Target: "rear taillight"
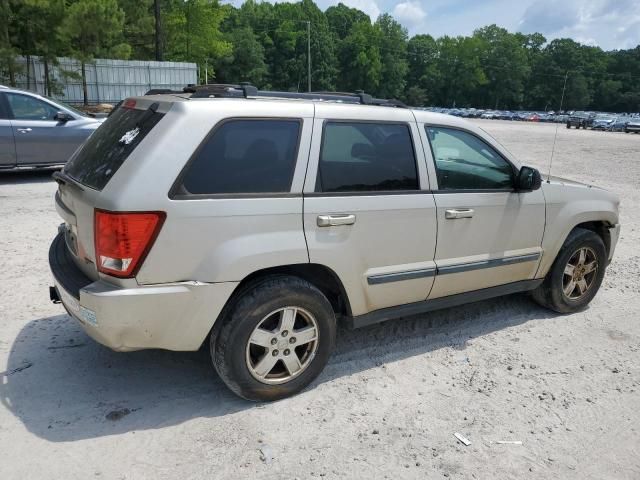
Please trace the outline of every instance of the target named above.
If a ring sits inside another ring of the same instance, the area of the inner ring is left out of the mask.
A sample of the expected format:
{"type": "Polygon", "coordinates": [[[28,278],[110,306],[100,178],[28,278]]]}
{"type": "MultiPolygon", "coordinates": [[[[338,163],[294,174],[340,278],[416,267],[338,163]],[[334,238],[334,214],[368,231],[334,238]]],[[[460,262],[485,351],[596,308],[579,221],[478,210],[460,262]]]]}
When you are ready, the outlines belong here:
{"type": "Polygon", "coordinates": [[[166,217],[165,212],[113,212],[95,209],[94,225],[96,262],[100,272],[117,277],[124,278],[133,277],[137,272],[154,242],[166,217]]]}

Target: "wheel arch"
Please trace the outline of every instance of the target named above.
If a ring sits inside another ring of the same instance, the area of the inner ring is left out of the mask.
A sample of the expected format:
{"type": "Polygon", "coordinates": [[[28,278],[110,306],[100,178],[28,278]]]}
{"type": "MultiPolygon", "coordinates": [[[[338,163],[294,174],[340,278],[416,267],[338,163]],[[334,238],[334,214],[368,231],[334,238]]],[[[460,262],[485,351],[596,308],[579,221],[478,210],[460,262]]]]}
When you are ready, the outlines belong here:
{"type": "Polygon", "coordinates": [[[611,235],[609,230],[613,225],[610,221],[602,219],[596,219],[578,222],[568,228],[560,238],[560,240],[554,247],[552,251],[548,251],[549,255],[542,262],[537,271],[536,278],[541,278],[546,276],[562,247],[565,243],[572,232],[579,228],[591,231],[595,233],[602,239],[605,246],[606,254],[608,259],[611,248],[611,235]]]}
{"type": "Polygon", "coordinates": [[[307,281],[319,289],[327,298],[331,304],[334,311],[338,316],[351,316],[352,312],[348,296],[342,282],[336,273],[331,269],[325,265],[313,263],[306,263],[302,264],[293,264],[270,267],[258,270],[248,275],[238,284],[227,303],[231,303],[246,290],[255,286],[265,279],[275,276],[285,275],[294,276],[307,281]]]}

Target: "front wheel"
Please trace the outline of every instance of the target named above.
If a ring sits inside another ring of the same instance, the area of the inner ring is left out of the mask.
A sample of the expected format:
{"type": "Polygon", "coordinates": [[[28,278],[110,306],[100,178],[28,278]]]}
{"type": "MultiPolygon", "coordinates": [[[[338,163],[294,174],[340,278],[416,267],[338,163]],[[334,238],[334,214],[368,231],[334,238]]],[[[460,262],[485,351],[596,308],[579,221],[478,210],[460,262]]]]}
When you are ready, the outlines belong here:
{"type": "Polygon", "coordinates": [[[219,320],[220,324],[215,328],[210,341],[211,354],[214,366],[220,377],[233,392],[246,399],[256,401],[271,401],[287,397],[298,393],[314,380],[324,368],[335,344],[336,328],[335,315],[330,303],[320,290],[308,282],[296,277],[279,276],[266,279],[244,290],[219,320]]]}
{"type": "Polygon", "coordinates": [[[569,235],[542,284],[531,293],[535,301],[543,306],[560,313],[569,313],[581,310],[593,299],[600,287],[604,276],[607,257],[604,242],[595,232],[577,227],[569,235]]]}

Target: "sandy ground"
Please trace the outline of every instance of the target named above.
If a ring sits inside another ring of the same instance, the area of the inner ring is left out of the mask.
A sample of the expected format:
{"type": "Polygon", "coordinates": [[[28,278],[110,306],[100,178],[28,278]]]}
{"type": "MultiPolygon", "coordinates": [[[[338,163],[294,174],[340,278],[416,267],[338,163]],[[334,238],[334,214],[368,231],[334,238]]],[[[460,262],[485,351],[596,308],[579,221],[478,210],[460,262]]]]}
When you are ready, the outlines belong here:
{"type": "MultiPolygon", "coordinates": [[[[640,251],[640,135],[569,130],[559,127],[553,173],[606,187],[621,195],[622,237],[600,293],[586,311],[561,317],[537,306],[525,295],[517,295],[352,331],[341,330],[336,353],[314,386],[294,398],[270,404],[252,404],[232,396],[216,376],[205,354],[152,351],[117,354],[91,341],[61,309],[48,301],[47,249],[59,222],[52,203],[55,185],[44,172],[0,175],[0,402],[0,479],[53,479],[322,478],[640,479],[640,251]],[[465,447],[453,437],[458,431],[472,442],[465,447]],[[495,443],[503,440],[522,441],[521,445],[495,443]]],[[[555,125],[477,121],[524,162],[547,170],[555,125]]]]}

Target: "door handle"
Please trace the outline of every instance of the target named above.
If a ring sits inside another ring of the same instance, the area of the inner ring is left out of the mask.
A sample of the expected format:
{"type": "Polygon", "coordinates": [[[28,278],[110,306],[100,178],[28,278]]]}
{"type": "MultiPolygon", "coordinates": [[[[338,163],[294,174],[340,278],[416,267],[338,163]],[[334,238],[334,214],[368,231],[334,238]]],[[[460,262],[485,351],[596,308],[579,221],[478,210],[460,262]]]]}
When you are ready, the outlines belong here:
{"type": "Polygon", "coordinates": [[[472,218],[474,214],[474,210],[469,208],[462,209],[447,209],[445,212],[445,219],[449,219],[472,218]]]}
{"type": "Polygon", "coordinates": [[[28,128],[29,127],[25,128],[17,128],[17,131],[21,133],[27,133],[32,131],[32,128],[28,128]]]}
{"type": "Polygon", "coordinates": [[[345,225],[354,225],[356,218],[356,216],[352,214],[339,214],[337,215],[319,215],[317,218],[317,225],[320,227],[338,226],[345,225]]]}

